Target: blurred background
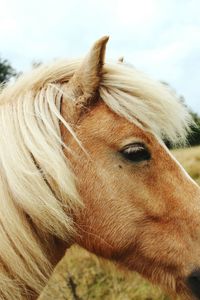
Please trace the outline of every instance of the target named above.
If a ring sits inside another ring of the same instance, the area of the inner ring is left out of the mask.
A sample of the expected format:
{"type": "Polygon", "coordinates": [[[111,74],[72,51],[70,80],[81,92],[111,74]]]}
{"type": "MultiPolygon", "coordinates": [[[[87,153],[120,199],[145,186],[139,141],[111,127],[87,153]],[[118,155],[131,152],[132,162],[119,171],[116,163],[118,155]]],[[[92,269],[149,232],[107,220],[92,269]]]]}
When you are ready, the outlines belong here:
{"type": "MultiPolygon", "coordinates": [[[[58,0],[54,1],[50,0],[0,0],[0,82],[7,82],[11,79],[15,80],[18,75],[29,70],[40,63],[46,63],[57,58],[72,58],[84,56],[95,40],[104,35],[110,36],[106,55],[107,59],[116,61],[120,56],[124,56],[126,62],[131,64],[154,78],[167,84],[176,91],[179,98],[186,103],[197,124],[189,136],[189,146],[200,144],[200,46],[200,0],[194,0],[100,0],[58,0]]],[[[96,258],[85,252],[75,248],[64,259],[57,268],[53,277],[40,299],[144,299],[169,299],[163,293],[153,287],[136,275],[131,275],[129,281],[116,269],[107,268],[96,258]],[[67,292],[69,285],[69,272],[77,286],[77,298],[67,292]]],[[[174,153],[195,180],[200,184],[200,146],[192,148],[176,150],[174,153]]]]}

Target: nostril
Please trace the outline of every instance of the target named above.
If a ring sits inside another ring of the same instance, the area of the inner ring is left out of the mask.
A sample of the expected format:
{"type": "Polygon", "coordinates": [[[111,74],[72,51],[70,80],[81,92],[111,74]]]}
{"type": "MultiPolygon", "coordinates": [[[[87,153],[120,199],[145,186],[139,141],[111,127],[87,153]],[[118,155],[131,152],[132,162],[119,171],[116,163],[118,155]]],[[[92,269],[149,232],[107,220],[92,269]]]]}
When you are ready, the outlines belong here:
{"type": "Polygon", "coordinates": [[[188,277],[187,282],[189,287],[192,292],[197,298],[198,299],[200,299],[200,270],[192,272],[190,276],[188,277]]]}

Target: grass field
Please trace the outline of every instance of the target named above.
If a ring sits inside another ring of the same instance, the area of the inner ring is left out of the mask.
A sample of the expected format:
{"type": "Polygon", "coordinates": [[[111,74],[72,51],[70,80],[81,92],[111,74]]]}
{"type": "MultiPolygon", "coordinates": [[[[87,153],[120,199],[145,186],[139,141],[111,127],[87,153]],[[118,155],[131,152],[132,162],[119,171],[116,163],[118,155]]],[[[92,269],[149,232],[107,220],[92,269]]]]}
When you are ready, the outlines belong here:
{"type": "MultiPolygon", "coordinates": [[[[74,246],[67,250],[65,257],[57,266],[52,277],[39,299],[42,300],[167,300],[171,299],[164,294],[161,290],[153,286],[138,275],[134,273],[125,273],[112,264],[102,260],[82,249],[77,246],[74,246]]],[[[200,184],[200,147],[195,147],[191,148],[172,151],[175,156],[185,168],[192,177],[200,184]]]]}

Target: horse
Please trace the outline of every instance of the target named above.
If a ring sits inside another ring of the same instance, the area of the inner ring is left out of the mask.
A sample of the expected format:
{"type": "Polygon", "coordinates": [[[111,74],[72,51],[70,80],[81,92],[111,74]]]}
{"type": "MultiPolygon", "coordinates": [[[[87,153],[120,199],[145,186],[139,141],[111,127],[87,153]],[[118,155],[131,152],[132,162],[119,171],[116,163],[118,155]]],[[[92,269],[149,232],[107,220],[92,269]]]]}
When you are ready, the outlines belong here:
{"type": "Polygon", "coordinates": [[[29,73],[20,77],[13,83],[1,88],[0,99],[0,264],[0,299],[9,300],[36,299],[45,285],[55,265],[65,253],[66,249],[75,243],[94,253],[117,263],[127,269],[138,272],[152,282],[161,286],[172,295],[179,295],[184,299],[200,299],[200,189],[175,159],[165,145],[164,140],[174,144],[184,143],[192,122],[187,109],[167,86],[153,80],[129,65],[122,62],[105,62],[105,55],[108,38],[106,35],[97,41],[84,59],[64,60],[55,61],[50,64],[40,66],[29,73]]]}

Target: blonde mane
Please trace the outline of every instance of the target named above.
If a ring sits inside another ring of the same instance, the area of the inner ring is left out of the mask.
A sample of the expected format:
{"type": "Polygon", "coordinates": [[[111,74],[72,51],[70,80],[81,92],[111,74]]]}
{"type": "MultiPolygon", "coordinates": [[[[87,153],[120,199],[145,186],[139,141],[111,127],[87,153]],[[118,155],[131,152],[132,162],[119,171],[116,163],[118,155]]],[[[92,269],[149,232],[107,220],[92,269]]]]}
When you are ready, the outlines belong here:
{"type": "MultiPolygon", "coordinates": [[[[28,75],[23,75],[13,86],[9,86],[3,89],[0,95],[0,126],[1,130],[0,139],[0,238],[1,242],[0,249],[0,299],[14,299],[27,299],[27,287],[35,293],[39,294],[43,288],[52,270],[50,252],[55,237],[67,240],[73,236],[74,228],[70,212],[82,205],[76,189],[75,179],[70,169],[70,163],[63,154],[63,147],[68,147],[62,143],[60,131],[60,122],[76,137],[67,121],[62,118],[60,111],[61,102],[64,92],[62,85],[68,82],[80,65],[80,60],[73,61],[59,61],[47,66],[42,66],[34,70],[28,75]]],[[[99,88],[99,94],[102,100],[116,113],[152,132],[160,138],[164,138],[174,143],[185,139],[191,120],[186,108],[176,100],[174,95],[165,87],[161,83],[155,82],[136,70],[122,64],[104,64],[102,78],[99,88]]]]}

